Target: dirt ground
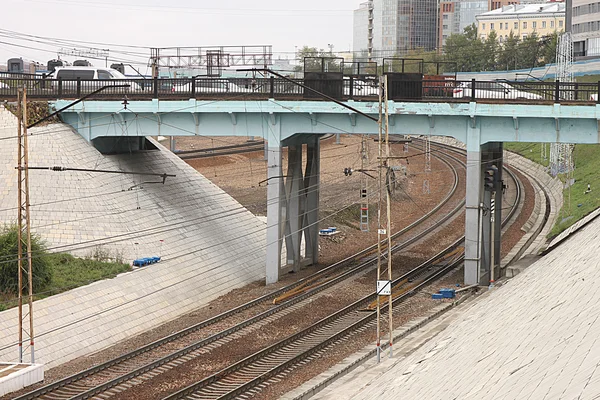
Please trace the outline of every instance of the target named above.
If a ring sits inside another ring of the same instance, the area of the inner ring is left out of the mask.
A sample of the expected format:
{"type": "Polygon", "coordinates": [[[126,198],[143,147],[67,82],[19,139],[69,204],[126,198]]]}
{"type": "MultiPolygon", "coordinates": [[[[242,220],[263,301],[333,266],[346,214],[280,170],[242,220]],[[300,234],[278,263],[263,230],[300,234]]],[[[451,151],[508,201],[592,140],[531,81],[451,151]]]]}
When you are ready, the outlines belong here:
{"type": "MultiPolygon", "coordinates": [[[[350,255],[367,244],[376,243],[378,198],[377,180],[357,172],[349,176],[344,175],[344,168],[361,169],[361,135],[341,135],[341,144],[336,144],[335,136],[321,142],[320,220],[320,228],[334,226],[340,230],[341,234],[328,238],[321,238],[320,263],[330,263],[346,255],[350,255]],[[360,194],[363,179],[368,187],[370,231],[360,232],[360,194]]],[[[449,191],[452,177],[447,166],[435,158],[431,157],[431,172],[425,172],[425,156],[419,148],[410,145],[407,153],[403,144],[391,144],[391,157],[408,157],[404,159],[392,159],[389,166],[396,167],[397,184],[391,207],[392,233],[412,222],[435,206],[449,191]]],[[[257,152],[190,160],[189,164],[256,215],[266,215],[266,163],[263,150],[257,152]]],[[[248,138],[193,138],[177,138],[177,150],[195,150],[244,143],[248,138]]],[[[378,175],[378,143],[371,138],[367,140],[368,156],[364,169],[374,176],[378,175]]],[[[382,206],[382,228],[386,224],[385,197],[382,206]]],[[[284,176],[286,173],[287,155],[284,150],[283,156],[284,176]]]]}

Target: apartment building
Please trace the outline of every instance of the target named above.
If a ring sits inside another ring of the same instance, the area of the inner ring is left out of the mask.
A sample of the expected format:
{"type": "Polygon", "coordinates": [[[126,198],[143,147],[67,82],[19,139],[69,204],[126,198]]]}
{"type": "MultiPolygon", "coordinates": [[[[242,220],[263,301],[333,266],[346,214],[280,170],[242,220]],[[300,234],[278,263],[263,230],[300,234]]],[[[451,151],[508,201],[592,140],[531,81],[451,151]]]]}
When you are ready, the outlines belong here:
{"type": "Polygon", "coordinates": [[[579,58],[584,57],[589,57],[600,56],[600,2],[597,0],[572,0],[570,9],[571,15],[568,16],[571,22],[570,28],[572,32],[574,56],[579,58]]]}
{"type": "Polygon", "coordinates": [[[535,33],[540,37],[565,30],[565,3],[546,3],[542,4],[510,5],[481,14],[477,18],[478,33],[482,39],[486,39],[491,32],[495,31],[500,42],[502,42],[507,39],[511,32],[516,36],[523,39],[535,33]]]}

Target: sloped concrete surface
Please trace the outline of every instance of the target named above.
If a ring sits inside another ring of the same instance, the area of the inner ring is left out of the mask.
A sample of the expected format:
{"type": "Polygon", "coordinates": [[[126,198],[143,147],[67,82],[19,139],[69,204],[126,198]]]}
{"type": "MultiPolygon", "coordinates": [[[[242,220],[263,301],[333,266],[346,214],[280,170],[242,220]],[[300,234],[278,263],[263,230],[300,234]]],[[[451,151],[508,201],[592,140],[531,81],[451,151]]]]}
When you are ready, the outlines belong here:
{"type": "MultiPolygon", "coordinates": [[[[122,275],[114,279],[94,283],[34,303],[36,338],[36,361],[50,367],[103,348],[184,314],[237,287],[264,278],[265,242],[265,224],[220,189],[163,147],[155,143],[158,149],[134,154],[103,156],[68,126],[57,124],[31,130],[29,166],[53,166],[177,174],[163,185],[158,177],[74,172],[30,171],[32,230],[43,237],[53,251],[65,251],[84,256],[90,254],[98,244],[113,255],[119,253],[130,263],[134,258],[158,255],[164,257],[161,262],[122,275]]],[[[0,106],[0,223],[17,222],[17,181],[15,169],[17,158],[16,119],[0,106]]],[[[0,361],[15,361],[17,356],[17,309],[0,312],[0,361]]]]}
{"type": "Polygon", "coordinates": [[[560,246],[501,287],[494,289],[464,311],[454,323],[414,353],[405,358],[399,358],[377,369],[375,374],[354,376],[351,381],[337,389],[338,397],[321,397],[328,398],[377,399],[528,399],[535,400],[576,399],[594,399],[600,396],[600,299],[598,288],[600,281],[600,261],[597,256],[597,245],[600,234],[600,222],[596,220],[570,238],[560,246]]]}

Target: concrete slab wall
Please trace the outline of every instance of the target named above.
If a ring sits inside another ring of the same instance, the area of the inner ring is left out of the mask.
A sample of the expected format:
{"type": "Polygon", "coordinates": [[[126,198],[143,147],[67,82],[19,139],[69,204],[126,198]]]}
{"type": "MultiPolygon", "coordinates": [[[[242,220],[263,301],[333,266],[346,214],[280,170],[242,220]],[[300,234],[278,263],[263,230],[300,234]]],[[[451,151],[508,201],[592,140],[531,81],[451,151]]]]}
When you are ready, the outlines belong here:
{"type": "MultiPolygon", "coordinates": [[[[158,150],[122,155],[105,156],[99,153],[67,125],[59,124],[34,129],[30,138],[30,166],[59,166],[110,170],[141,171],[176,174],[177,178],[168,178],[165,184],[148,182],[158,178],[95,173],[31,171],[32,230],[46,240],[50,249],[84,256],[90,254],[99,243],[112,254],[120,254],[128,262],[138,257],[157,255],[164,257],[161,262],[120,276],[114,279],[98,282],[35,302],[34,307],[36,335],[36,361],[51,367],[103,348],[184,314],[237,287],[264,278],[265,242],[265,225],[233,199],[173,154],[157,143],[158,150]]],[[[0,159],[0,223],[16,222],[16,150],[16,119],[0,106],[0,140],[0,159]]],[[[0,312],[0,360],[12,361],[17,359],[17,309],[0,312]]]]}

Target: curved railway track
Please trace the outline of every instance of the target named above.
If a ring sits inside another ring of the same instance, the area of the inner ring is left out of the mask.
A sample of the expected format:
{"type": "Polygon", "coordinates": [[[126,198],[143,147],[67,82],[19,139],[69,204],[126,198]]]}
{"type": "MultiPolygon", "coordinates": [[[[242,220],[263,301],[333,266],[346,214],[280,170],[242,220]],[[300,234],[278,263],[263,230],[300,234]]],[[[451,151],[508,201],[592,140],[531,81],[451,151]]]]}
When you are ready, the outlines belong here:
{"type": "MultiPolygon", "coordinates": [[[[291,285],[269,294],[155,342],[149,344],[115,359],[89,369],[19,397],[20,400],[37,398],[42,399],[66,399],[105,398],[128,388],[140,382],[154,377],[167,370],[201,355],[206,347],[213,347],[234,339],[239,332],[248,327],[267,324],[286,310],[289,311],[301,307],[304,300],[361,272],[372,266],[375,260],[371,258],[348,270],[344,271],[347,266],[360,259],[367,257],[377,245],[374,245],[291,285]],[[293,296],[288,296],[283,303],[265,310],[227,329],[200,340],[193,335],[203,329],[246,311],[267,306],[269,302],[291,292],[293,296]],[[178,351],[172,352],[173,345],[180,341],[178,351]],[[165,346],[172,350],[164,350],[165,346]]],[[[458,173],[454,170],[455,182],[452,189],[441,203],[426,216],[395,234],[396,239],[420,225],[447,204],[459,185],[458,173]]],[[[429,227],[414,237],[401,243],[394,245],[393,251],[401,250],[420,239],[436,227],[429,227]]],[[[464,200],[442,219],[436,222],[443,223],[462,210],[464,200]]],[[[446,155],[450,159],[461,162],[457,157],[446,155]]],[[[446,163],[450,166],[450,161],[445,160],[446,163]]],[[[417,289],[413,288],[410,293],[417,289]]]]}
{"type": "MultiPolygon", "coordinates": [[[[342,342],[350,337],[373,327],[377,313],[371,312],[365,315],[364,308],[371,306],[377,297],[377,293],[373,293],[303,330],[216,373],[165,398],[165,400],[187,399],[191,400],[248,398],[255,394],[271,380],[277,381],[302,363],[306,362],[335,345],[342,342]]],[[[456,255],[457,251],[464,240],[463,236],[450,246],[418,267],[394,280],[393,305],[396,307],[423,288],[462,263],[465,254],[456,255]]],[[[517,190],[515,203],[503,222],[503,226],[513,217],[521,197],[521,190],[513,173],[506,169],[517,190]]],[[[394,308],[394,313],[400,311],[394,308]]]]}

